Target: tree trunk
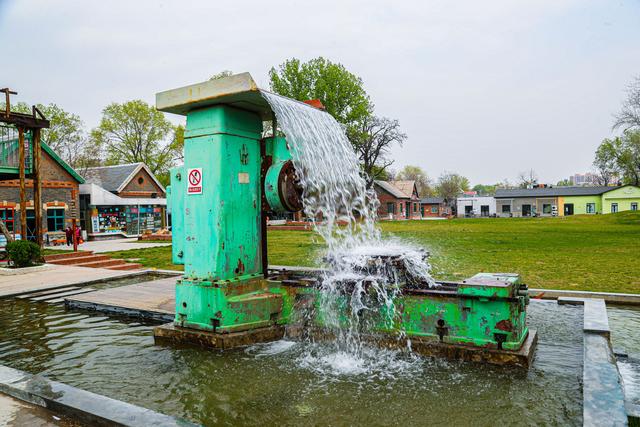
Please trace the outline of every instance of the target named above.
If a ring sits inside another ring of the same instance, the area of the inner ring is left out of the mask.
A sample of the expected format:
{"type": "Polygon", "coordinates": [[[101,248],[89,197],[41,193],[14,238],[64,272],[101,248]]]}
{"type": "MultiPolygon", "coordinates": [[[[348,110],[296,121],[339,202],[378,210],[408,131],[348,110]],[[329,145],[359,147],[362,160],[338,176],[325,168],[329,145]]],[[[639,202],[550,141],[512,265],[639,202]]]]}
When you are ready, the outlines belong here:
{"type": "Polygon", "coordinates": [[[7,243],[14,241],[12,236],[9,232],[3,220],[1,218],[0,221],[0,232],[5,236],[7,243]]]}

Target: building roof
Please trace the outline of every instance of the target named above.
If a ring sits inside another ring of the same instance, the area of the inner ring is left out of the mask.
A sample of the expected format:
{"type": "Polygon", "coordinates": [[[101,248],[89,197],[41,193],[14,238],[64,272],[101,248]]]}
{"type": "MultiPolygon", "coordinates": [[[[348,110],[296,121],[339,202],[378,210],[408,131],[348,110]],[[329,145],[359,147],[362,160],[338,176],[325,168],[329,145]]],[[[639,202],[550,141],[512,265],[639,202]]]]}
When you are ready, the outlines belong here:
{"type": "Polygon", "coordinates": [[[392,181],[391,184],[397,188],[407,196],[407,197],[411,198],[413,194],[415,186],[416,186],[415,180],[395,180],[397,181],[392,181]]]}
{"type": "Polygon", "coordinates": [[[79,184],[83,184],[85,181],[74,169],[58,156],[52,148],[43,141],[41,139],[41,148],[55,161],[76,180],[79,184]]]}
{"type": "Polygon", "coordinates": [[[103,188],[108,191],[117,193],[121,191],[142,168],[151,176],[154,181],[164,192],[164,188],[156,178],[149,168],[142,162],[135,163],[107,166],[88,168],[85,174],[85,179],[87,183],[95,184],[103,188]]]}
{"type": "Polygon", "coordinates": [[[586,187],[584,186],[559,186],[559,187],[525,189],[496,189],[495,198],[515,198],[538,197],[576,196],[581,196],[600,195],[619,188],[621,187],[601,186],[586,187]]]}
{"type": "Polygon", "coordinates": [[[374,183],[383,190],[397,198],[407,199],[411,197],[407,195],[401,190],[391,183],[386,181],[379,180],[375,180],[374,183]]]}
{"type": "Polygon", "coordinates": [[[420,200],[421,204],[441,204],[444,202],[444,198],[438,197],[430,197],[428,198],[424,198],[420,200]]]}
{"type": "Polygon", "coordinates": [[[118,196],[98,185],[91,183],[87,183],[79,185],[80,194],[90,196],[91,204],[97,206],[124,206],[147,205],[157,205],[166,206],[167,202],[166,198],[125,198],[118,196]]]}

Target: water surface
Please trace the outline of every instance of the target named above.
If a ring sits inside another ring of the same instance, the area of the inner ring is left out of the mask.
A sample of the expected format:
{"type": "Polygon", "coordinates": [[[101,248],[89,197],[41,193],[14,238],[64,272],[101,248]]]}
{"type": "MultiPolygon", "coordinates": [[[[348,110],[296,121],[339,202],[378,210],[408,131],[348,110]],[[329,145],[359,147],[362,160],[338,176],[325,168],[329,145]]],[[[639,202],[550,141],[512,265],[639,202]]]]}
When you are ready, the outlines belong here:
{"type": "Polygon", "coordinates": [[[333,346],[283,341],[223,353],[195,348],[179,348],[154,346],[151,326],[120,318],[112,318],[79,311],[67,311],[61,306],[2,299],[0,306],[0,363],[34,373],[39,373],[80,388],[208,425],[270,425],[328,425],[453,425],[540,424],[581,425],[582,331],[582,308],[535,301],[529,307],[529,323],[539,331],[539,345],[533,365],[529,370],[447,361],[416,356],[406,352],[369,351],[360,359],[333,352],[333,346]]]}

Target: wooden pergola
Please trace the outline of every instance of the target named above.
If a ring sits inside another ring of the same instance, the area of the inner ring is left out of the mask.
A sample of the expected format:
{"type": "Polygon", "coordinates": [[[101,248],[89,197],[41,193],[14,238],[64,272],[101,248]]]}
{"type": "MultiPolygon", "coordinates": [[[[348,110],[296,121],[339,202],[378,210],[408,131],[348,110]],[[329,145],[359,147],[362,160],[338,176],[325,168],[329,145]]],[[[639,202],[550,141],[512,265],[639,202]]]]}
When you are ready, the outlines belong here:
{"type": "MultiPolygon", "coordinates": [[[[33,179],[33,184],[35,227],[34,232],[38,246],[43,247],[42,218],[42,202],[41,167],[41,129],[50,128],[50,123],[36,107],[32,106],[32,114],[12,112],[10,104],[10,96],[18,93],[5,88],[0,90],[5,96],[5,111],[0,113],[0,122],[14,126],[18,130],[19,152],[19,159],[18,172],[20,184],[20,214],[21,234],[25,240],[27,236],[26,193],[26,159],[25,132],[31,132],[31,141],[32,163],[30,168],[33,179]]],[[[7,231],[4,223],[0,219],[0,228],[10,242],[10,236],[7,231]]]]}

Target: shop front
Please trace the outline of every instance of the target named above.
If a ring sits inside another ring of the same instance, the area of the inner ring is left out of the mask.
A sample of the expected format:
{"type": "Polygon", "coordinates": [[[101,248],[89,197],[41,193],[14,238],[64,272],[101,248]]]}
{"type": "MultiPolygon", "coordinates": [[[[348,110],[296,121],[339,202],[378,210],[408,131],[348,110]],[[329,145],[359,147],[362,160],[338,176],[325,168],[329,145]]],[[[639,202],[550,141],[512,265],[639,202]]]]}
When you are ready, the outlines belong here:
{"type": "Polygon", "coordinates": [[[92,240],[127,237],[136,237],[146,233],[153,233],[166,227],[166,198],[123,198],[106,191],[94,184],[84,184],[81,189],[81,205],[83,209],[82,216],[86,222],[87,229],[89,230],[88,237],[92,240]]]}

